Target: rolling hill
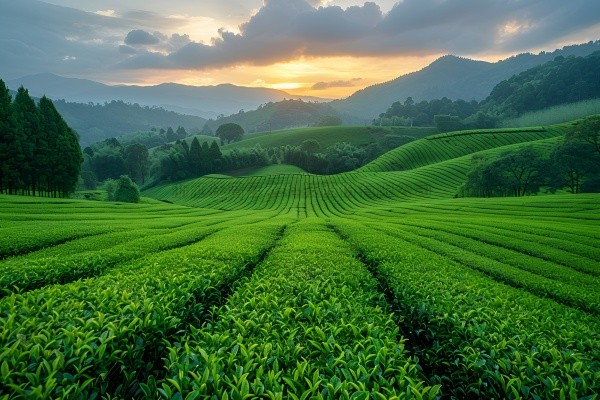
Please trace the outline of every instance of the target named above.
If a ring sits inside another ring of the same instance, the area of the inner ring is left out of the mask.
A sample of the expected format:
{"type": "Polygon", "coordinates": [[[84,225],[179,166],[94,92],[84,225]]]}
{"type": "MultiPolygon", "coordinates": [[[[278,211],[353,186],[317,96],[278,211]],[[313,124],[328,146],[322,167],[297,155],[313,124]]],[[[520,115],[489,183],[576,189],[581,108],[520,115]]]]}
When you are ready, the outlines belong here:
{"type": "Polygon", "coordinates": [[[300,100],[293,100],[291,99],[273,103],[272,102],[259,106],[256,110],[248,111],[243,111],[227,116],[208,120],[205,127],[213,132],[221,125],[227,123],[235,123],[241,126],[247,133],[268,132],[275,130],[312,126],[316,126],[324,116],[335,116],[339,117],[344,125],[365,125],[367,121],[345,114],[340,113],[336,109],[325,103],[307,102],[300,100]]]}
{"type": "Polygon", "coordinates": [[[437,133],[435,128],[385,128],[366,126],[336,126],[332,127],[322,127],[289,129],[259,134],[247,135],[243,140],[223,146],[224,150],[247,147],[252,147],[259,145],[264,148],[286,146],[300,146],[305,140],[314,139],[318,141],[322,150],[339,142],[346,142],[358,147],[363,146],[380,141],[386,138],[390,140],[402,137],[419,138],[437,133]]]}
{"type": "Polygon", "coordinates": [[[485,151],[495,154],[508,146],[514,146],[534,144],[548,150],[572,125],[568,123],[549,127],[453,132],[429,136],[400,147],[385,154],[357,171],[343,174],[326,176],[310,175],[286,175],[267,177],[250,177],[224,180],[210,177],[204,177],[175,184],[158,186],[146,191],[145,195],[174,203],[188,206],[226,210],[240,209],[268,210],[272,209],[282,212],[296,211],[297,215],[324,217],[332,210],[327,204],[333,199],[337,202],[335,214],[346,214],[362,207],[391,205],[401,201],[421,199],[451,198],[457,195],[458,189],[464,182],[471,165],[470,161],[473,154],[485,151]]]}

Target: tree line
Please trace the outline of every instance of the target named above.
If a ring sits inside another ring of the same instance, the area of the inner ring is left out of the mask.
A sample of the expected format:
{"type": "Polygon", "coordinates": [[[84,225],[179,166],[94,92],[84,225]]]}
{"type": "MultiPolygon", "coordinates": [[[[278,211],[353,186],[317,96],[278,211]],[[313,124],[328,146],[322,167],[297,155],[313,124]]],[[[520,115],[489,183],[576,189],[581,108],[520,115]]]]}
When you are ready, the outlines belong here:
{"type": "Polygon", "coordinates": [[[36,103],[25,88],[21,86],[18,90],[13,101],[9,91],[4,82],[0,79],[0,193],[55,197],[63,197],[75,190],[79,176],[82,159],[78,136],[74,130],[70,128],[49,99],[44,96],[36,103]]]}
{"type": "Polygon", "coordinates": [[[237,124],[229,123],[221,126],[217,129],[217,136],[214,140],[201,143],[197,136],[189,141],[185,128],[179,126],[176,131],[171,128],[151,131],[149,136],[140,133],[119,138],[111,138],[84,148],[84,162],[81,175],[86,189],[94,189],[102,182],[109,180],[116,180],[125,175],[130,176],[140,186],[166,181],[170,181],[201,176],[207,174],[231,170],[235,166],[241,163],[237,158],[247,158],[236,153],[224,158],[217,142],[228,143],[239,140],[244,136],[244,130],[237,124]],[[146,143],[152,143],[155,137],[170,141],[159,146],[155,147],[151,155],[146,143]]]}
{"type": "Polygon", "coordinates": [[[472,159],[472,167],[467,175],[467,179],[460,191],[460,196],[486,197],[515,196],[517,197],[534,194],[545,188],[550,192],[565,190],[571,193],[590,192],[600,192],[600,116],[593,116],[585,119],[568,131],[562,141],[553,148],[548,154],[530,145],[514,150],[506,151],[495,157],[474,155],[472,159]]]}

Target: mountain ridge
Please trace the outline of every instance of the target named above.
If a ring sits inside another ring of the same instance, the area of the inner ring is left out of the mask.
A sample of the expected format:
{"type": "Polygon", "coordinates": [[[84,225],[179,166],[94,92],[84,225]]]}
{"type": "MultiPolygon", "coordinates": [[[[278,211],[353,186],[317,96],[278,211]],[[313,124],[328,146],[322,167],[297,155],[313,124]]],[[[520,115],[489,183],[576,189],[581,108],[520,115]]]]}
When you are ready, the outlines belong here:
{"type": "Polygon", "coordinates": [[[110,85],[87,79],[66,77],[50,73],[39,73],[8,81],[7,86],[11,89],[16,89],[22,85],[28,88],[31,95],[38,97],[45,95],[54,99],[62,99],[69,102],[86,103],[105,103],[113,100],[139,104],[145,106],[160,106],[170,111],[180,112],[184,108],[188,114],[204,118],[213,118],[220,114],[229,115],[244,109],[255,109],[262,104],[287,99],[301,99],[305,101],[312,101],[325,102],[330,100],[309,96],[297,96],[278,89],[246,87],[229,84],[223,84],[207,86],[194,86],[168,82],[150,86],[130,85],[110,85]]]}
{"type": "Polygon", "coordinates": [[[360,90],[345,99],[335,100],[330,104],[341,112],[348,113],[360,118],[366,118],[371,119],[383,112],[395,101],[403,101],[408,97],[412,97],[415,101],[439,99],[445,97],[454,100],[462,99],[467,101],[472,100],[480,101],[486,98],[496,84],[530,68],[540,65],[559,56],[586,56],[600,49],[600,40],[581,44],[569,46],[549,52],[541,52],[537,54],[527,53],[522,53],[493,63],[454,55],[444,55],[420,70],[400,76],[389,81],[376,84],[360,90]]]}

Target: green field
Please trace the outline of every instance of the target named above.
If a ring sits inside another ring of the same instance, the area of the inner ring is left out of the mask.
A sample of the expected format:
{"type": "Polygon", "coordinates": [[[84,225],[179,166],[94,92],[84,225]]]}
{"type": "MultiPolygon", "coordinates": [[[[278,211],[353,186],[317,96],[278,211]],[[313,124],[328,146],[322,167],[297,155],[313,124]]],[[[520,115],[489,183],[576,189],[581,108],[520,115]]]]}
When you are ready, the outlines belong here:
{"type": "Polygon", "coordinates": [[[568,124],[548,127],[441,134],[415,141],[390,152],[355,172],[323,177],[291,171],[287,166],[273,166],[238,177],[211,176],[153,188],[142,194],[158,201],[135,204],[0,196],[0,399],[60,398],[239,399],[479,399],[598,399],[600,380],[600,194],[544,195],[516,198],[454,198],[469,169],[473,153],[496,153],[528,144],[548,151],[569,128],[568,124]]]}
{"type": "Polygon", "coordinates": [[[600,114],[600,99],[593,99],[551,107],[537,111],[528,112],[518,117],[501,121],[502,127],[520,127],[538,125],[558,124],[578,118],[583,118],[590,115],[600,114]]]}
{"type": "Polygon", "coordinates": [[[306,172],[301,168],[294,165],[284,164],[274,164],[269,166],[261,167],[257,167],[249,168],[241,170],[233,171],[228,174],[231,176],[253,176],[276,175],[299,174],[305,174],[306,172]]]}

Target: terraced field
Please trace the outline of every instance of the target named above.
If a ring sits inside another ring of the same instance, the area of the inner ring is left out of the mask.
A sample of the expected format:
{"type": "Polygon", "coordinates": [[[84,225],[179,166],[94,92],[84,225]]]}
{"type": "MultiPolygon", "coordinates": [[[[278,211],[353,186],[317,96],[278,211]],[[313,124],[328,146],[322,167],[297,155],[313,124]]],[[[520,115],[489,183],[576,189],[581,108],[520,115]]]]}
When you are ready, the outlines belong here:
{"type": "Polygon", "coordinates": [[[361,171],[327,177],[304,174],[266,175],[236,178],[205,178],[147,190],[146,195],[173,203],[124,204],[0,196],[0,399],[50,399],[127,398],[170,399],[420,399],[453,398],[596,399],[600,384],[600,195],[562,195],[493,199],[453,199],[468,168],[472,151],[498,152],[527,143],[545,149],[558,140],[562,127],[500,133],[485,132],[431,137],[396,150],[361,171]]]}

